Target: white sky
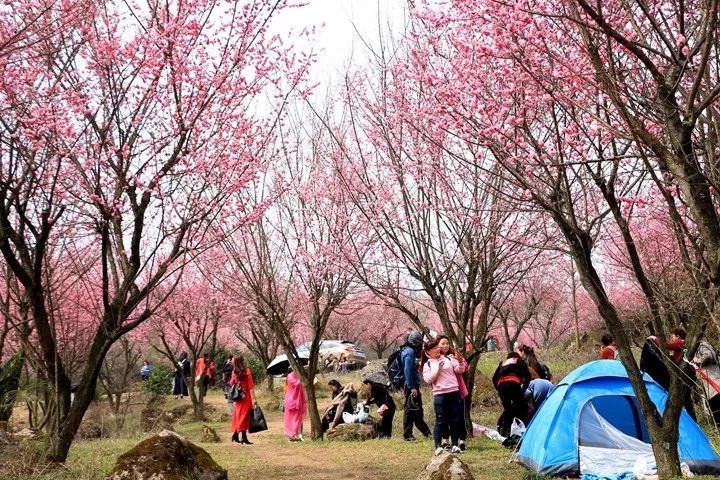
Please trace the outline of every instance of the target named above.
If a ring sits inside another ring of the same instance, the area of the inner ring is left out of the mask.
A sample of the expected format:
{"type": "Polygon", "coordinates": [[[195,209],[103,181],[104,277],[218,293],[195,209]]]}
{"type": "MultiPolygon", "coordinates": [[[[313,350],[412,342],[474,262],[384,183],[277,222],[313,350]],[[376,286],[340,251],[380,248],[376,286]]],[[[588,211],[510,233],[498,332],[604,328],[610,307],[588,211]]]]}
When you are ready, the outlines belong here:
{"type": "Polygon", "coordinates": [[[376,46],[379,31],[386,35],[391,30],[396,36],[402,33],[405,21],[406,0],[305,0],[308,4],[303,7],[286,10],[273,21],[272,31],[286,32],[291,29],[298,33],[305,26],[310,27],[314,25],[318,27],[312,44],[317,52],[318,61],[311,77],[325,86],[338,81],[346,70],[349,63],[362,64],[366,63],[367,50],[358,34],[376,46]]]}

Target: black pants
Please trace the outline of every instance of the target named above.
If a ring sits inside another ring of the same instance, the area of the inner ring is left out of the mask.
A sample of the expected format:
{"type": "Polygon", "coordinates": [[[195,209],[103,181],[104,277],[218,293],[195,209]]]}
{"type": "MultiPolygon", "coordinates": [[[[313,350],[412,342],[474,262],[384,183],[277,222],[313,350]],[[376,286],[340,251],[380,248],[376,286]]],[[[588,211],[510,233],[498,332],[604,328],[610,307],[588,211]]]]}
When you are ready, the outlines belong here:
{"type": "Polygon", "coordinates": [[[392,425],[394,416],[397,408],[393,405],[388,407],[388,409],[382,417],[380,429],[380,438],[390,438],[392,435],[392,425]]]}
{"type": "Polygon", "coordinates": [[[211,380],[209,376],[203,376],[199,386],[200,395],[204,398],[207,394],[207,391],[210,384],[210,380],[211,380]]]}
{"type": "Polygon", "coordinates": [[[497,390],[504,409],[498,421],[498,431],[502,436],[507,437],[510,435],[510,431],[514,417],[524,422],[527,422],[527,414],[528,408],[526,399],[524,397],[522,388],[520,384],[513,382],[504,382],[497,386],[497,390]]]}
{"type": "MultiPolygon", "coordinates": [[[[465,420],[465,399],[460,398],[460,410],[461,424],[459,427],[460,429],[458,433],[460,441],[467,441],[467,430],[465,420]]],[[[443,439],[450,439],[450,429],[448,425],[447,427],[443,429],[442,436],[443,439]]]]}
{"type": "Polygon", "coordinates": [[[403,435],[405,439],[413,437],[412,433],[413,425],[418,428],[423,435],[428,436],[430,435],[430,430],[424,419],[423,405],[420,390],[417,388],[417,395],[413,397],[410,389],[404,388],[405,398],[403,416],[403,435]]]}

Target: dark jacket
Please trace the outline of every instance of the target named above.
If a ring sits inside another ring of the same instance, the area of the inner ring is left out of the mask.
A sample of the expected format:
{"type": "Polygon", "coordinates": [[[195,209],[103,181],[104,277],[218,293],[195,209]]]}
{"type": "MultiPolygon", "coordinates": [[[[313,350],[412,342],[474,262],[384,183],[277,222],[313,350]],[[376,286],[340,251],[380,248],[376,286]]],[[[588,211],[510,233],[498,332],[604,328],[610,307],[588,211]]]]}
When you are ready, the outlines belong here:
{"type": "Polygon", "coordinates": [[[404,372],[405,380],[405,388],[408,389],[419,388],[420,384],[420,379],[416,364],[417,352],[413,346],[405,345],[402,349],[400,354],[404,372]]]}
{"type": "Polygon", "coordinates": [[[662,359],[660,349],[651,339],[647,339],[642,350],[640,360],[640,370],[648,374],[657,383],[666,390],[669,390],[670,380],[670,375],[668,370],[662,359]]]}
{"type": "Polygon", "coordinates": [[[524,388],[526,388],[531,380],[531,375],[527,366],[523,360],[518,358],[511,358],[503,361],[499,364],[492,378],[493,384],[496,388],[501,384],[507,382],[511,382],[519,384],[524,388]]]}
{"type": "Polygon", "coordinates": [[[373,382],[371,385],[370,398],[368,401],[369,404],[374,404],[379,407],[385,404],[389,407],[387,408],[394,410],[396,407],[394,400],[389,392],[385,386],[381,384],[373,382]]]}

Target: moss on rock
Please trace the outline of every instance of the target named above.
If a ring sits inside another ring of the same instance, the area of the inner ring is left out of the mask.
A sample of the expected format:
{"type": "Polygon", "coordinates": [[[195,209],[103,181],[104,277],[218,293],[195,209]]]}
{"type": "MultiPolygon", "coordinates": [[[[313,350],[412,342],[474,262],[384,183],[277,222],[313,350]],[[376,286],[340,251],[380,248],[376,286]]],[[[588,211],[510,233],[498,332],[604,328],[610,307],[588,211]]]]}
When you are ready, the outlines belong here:
{"type": "Polygon", "coordinates": [[[118,457],[114,468],[106,480],[228,480],[227,471],[218,465],[206,451],[190,442],[173,432],[165,430],[159,434],[142,441],[132,449],[118,457]]]}

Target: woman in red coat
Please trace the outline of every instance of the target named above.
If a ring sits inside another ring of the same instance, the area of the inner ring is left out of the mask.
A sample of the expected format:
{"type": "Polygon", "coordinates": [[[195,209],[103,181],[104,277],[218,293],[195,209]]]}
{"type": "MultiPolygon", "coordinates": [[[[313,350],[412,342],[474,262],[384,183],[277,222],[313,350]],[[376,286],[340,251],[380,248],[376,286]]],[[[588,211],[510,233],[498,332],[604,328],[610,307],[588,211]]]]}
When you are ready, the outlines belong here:
{"type": "Polygon", "coordinates": [[[233,442],[250,445],[253,443],[248,440],[247,435],[250,425],[250,420],[253,407],[255,404],[254,387],[254,383],[251,371],[245,364],[244,359],[242,355],[235,355],[233,363],[233,370],[229,384],[232,386],[239,384],[245,393],[244,400],[234,402],[234,410],[231,422],[231,426],[233,433],[231,440],[233,442]],[[242,434],[242,439],[239,438],[239,434],[242,434]]]}

